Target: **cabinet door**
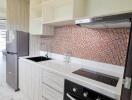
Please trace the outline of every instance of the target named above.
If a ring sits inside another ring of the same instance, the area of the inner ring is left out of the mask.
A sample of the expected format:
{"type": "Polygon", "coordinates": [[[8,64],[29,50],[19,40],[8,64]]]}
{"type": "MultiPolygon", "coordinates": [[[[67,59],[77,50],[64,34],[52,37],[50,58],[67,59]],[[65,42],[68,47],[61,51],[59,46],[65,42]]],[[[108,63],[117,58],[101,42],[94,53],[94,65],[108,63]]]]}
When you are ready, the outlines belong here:
{"type": "Polygon", "coordinates": [[[44,70],[43,69],[42,80],[43,83],[48,85],[60,92],[63,93],[64,89],[64,77],[63,76],[56,73],[44,70]]]}
{"type": "Polygon", "coordinates": [[[41,20],[30,20],[30,34],[35,35],[42,35],[42,24],[41,20]]]}
{"type": "Polygon", "coordinates": [[[19,76],[20,88],[21,92],[29,98],[29,99],[34,100],[40,100],[41,93],[40,89],[41,91],[40,86],[40,79],[41,79],[39,66],[36,65],[26,61],[20,59],[19,62],[19,76]]]}
{"type": "Polygon", "coordinates": [[[63,94],[59,92],[58,92],[52,88],[44,84],[42,86],[43,91],[42,89],[42,98],[48,100],[63,100],[63,94]]]}
{"type": "Polygon", "coordinates": [[[84,17],[86,12],[85,13],[86,9],[86,5],[88,0],[72,0],[74,1],[73,10],[73,17],[76,18],[84,17]]]}
{"type": "Polygon", "coordinates": [[[43,35],[51,36],[54,35],[54,26],[53,25],[49,25],[43,24],[43,35]]]}
{"type": "Polygon", "coordinates": [[[41,20],[40,19],[38,20],[31,20],[30,23],[30,34],[35,35],[45,35],[50,36],[54,35],[54,26],[50,25],[43,25],[41,20]]]}

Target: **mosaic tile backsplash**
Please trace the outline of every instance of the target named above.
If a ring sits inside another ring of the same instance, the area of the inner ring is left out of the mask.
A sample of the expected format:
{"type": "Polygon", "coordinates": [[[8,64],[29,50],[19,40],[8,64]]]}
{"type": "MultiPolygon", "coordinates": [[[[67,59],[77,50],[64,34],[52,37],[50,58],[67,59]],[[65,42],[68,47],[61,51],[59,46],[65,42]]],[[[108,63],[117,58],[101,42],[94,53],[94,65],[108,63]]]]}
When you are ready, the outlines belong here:
{"type": "Polygon", "coordinates": [[[41,50],[47,50],[54,53],[63,54],[70,53],[71,55],[71,56],[80,58],[85,59],[92,60],[100,62],[108,63],[116,65],[125,66],[125,62],[127,49],[129,36],[129,29],[127,28],[109,29],[93,29],[85,28],[77,26],[71,25],[67,25],[69,26],[63,26],[55,28],[55,35],[51,37],[43,36],[41,36],[41,50]]]}

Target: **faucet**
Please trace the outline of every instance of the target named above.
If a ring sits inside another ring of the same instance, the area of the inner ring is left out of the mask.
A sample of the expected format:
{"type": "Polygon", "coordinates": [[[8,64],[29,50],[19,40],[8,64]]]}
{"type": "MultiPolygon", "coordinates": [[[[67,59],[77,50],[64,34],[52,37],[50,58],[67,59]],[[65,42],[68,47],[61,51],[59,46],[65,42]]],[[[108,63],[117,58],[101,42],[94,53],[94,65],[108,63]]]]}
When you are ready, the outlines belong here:
{"type": "Polygon", "coordinates": [[[50,55],[51,49],[50,45],[45,45],[45,50],[46,52],[45,57],[50,58],[48,57],[52,55],[50,55]]]}
{"type": "Polygon", "coordinates": [[[46,58],[48,58],[48,50],[47,53],[45,55],[46,58]]]}

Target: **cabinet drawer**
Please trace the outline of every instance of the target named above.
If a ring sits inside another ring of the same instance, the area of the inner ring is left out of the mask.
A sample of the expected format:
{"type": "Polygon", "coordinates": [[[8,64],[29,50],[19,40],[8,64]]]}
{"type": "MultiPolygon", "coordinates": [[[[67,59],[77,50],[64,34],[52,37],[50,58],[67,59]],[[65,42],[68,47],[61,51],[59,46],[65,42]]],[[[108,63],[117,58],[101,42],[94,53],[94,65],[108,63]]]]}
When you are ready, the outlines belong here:
{"type": "Polygon", "coordinates": [[[63,93],[64,89],[64,77],[60,75],[53,72],[47,71],[44,70],[43,73],[42,78],[42,82],[49,85],[50,86],[59,91],[62,93],[63,93]]]}
{"type": "Polygon", "coordinates": [[[63,94],[58,92],[52,88],[44,84],[42,86],[42,98],[45,100],[63,100],[63,94]]]}

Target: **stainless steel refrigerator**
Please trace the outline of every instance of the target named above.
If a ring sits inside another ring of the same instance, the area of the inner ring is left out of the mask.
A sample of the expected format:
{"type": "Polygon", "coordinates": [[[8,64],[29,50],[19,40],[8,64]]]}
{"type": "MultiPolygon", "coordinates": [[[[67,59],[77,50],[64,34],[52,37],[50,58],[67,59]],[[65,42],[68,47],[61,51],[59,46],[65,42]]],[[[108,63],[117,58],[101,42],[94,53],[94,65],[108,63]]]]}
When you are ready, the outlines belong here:
{"type": "Polygon", "coordinates": [[[24,56],[28,56],[29,54],[29,33],[24,32],[20,31],[19,31],[9,30],[11,31],[7,31],[6,44],[6,80],[7,84],[11,87],[16,91],[19,90],[19,80],[18,82],[19,75],[18,68],[19,70],[18,61],[19,57],[24,56]]]}

